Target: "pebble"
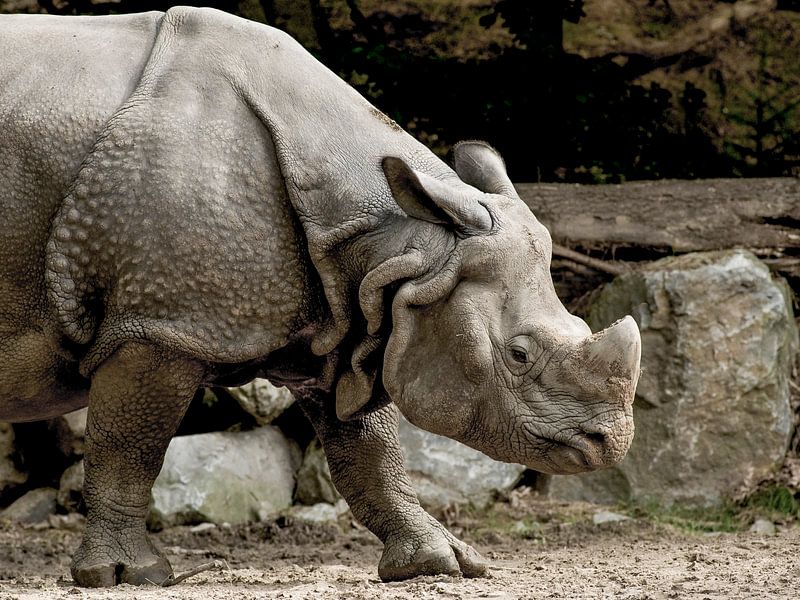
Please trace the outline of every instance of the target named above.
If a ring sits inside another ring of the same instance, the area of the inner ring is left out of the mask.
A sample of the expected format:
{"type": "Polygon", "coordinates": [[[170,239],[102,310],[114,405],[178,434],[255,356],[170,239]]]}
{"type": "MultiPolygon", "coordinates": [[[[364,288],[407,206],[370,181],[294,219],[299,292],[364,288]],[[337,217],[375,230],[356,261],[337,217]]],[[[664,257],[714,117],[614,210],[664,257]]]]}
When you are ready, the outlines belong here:
{"type": "Polygon", "coordinates": [[[625,515],[608,511],[601,511],[594,514],[592,518],[594,524],[597,525],[608,523],[619,522],[631,520],[631,518],[625,515]]]}
{"type": "Polygon", "coordinates": [[[318,503],[311,506],[302,506],[294,507],[291,512],[292,516],[301,521],[312,523],[336,522],[340,516],[346,513],[349,509],[347,504],[343,499],[334,504],[322,503],[318,503]]]}
{"type": "Polygon", "coordinates": [[[190,532],[195,534],[199,533],[203,533],[211,530],[216,529],[216,524],[208,522],[204,522],[194,526],[190,528],[190,532]]]}
{"type": "Polygon", "coordinates": [[[775,526],[771,521],[764,519],[757,519],[750,528],[749,531],[752,533],[760,535],[773,535],[777,532],[775,526]]]}

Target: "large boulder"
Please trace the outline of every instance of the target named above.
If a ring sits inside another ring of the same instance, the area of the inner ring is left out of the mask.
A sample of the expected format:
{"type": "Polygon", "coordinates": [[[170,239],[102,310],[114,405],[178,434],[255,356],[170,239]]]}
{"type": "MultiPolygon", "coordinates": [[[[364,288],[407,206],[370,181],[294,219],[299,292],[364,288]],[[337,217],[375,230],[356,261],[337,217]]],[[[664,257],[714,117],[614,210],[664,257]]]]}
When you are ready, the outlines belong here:
{"type": "Polygon", "coordinates": [[[268,425],[294,403],[294,398],[286,387],[277,387],[273,385],[266,379],[256,379],[242,386],[227,390],[234,397],[244,410],[253,416],[259,425],[268,425]]]}
{"type": "Polygon", "coordinates": [[[309,505],[321,503],[335,504],[341,497],[331,480],[331,476],[325,453],[318,439],[314,439],[309,445],[304,453],[303,462],[297,474],[297,483],[295,498],[298,503],[309,505]]]}
{"type": "Polygon", "coordinates": [[[471,504],[479,508],[487,506],[498,493],[508,492],[516,485],[525,469],[522,465],[497,462],[481,453],[453,440],[421,430],[400,417],[399,437],[405,456],[407,469],[421,502],[429,508],[441,509],[454,504],[471,504]]]}
{"type": "Polygon", "coordinates": [[[57,491],[52,488],[38,488],[28,492],[14,502],[0,513],[0,519],[22,524],[29,525],[47,521],[49,516],[54,514],[56,510],[56,499],[57,491]]]}
{"type": "Polygon", "coordinates": [[[792,314],[789,290],[783,281],[773,279],[767,267],[748,251],[727,251],[691,254],[659,260],[638,271],[620,276],[604,289],[589,310],[588,321],[594,330],[604,327],[626,314],[634,314],[642,333],[642,372],[634,406],[636,433],[627,457],[613,469],[577,476],[553,477],[548,485],[551,497],[606,502],[635,499],[707,505],[744,493],[779,468],[787,450],[793,420],[789,386],[792,359],[797,348],[797,330],[792,314]]]}
{"type": "Polygon", "coordinates": [[[14,449],[14,432],[12,426],[6,423],[0,423],[0,501],[7,496],[12,495],[15,488],[24,484],[27,480],[27,474],[18,469],[13,459],[14,449]]]}
{"type": "Polygon", "coordinates": [[[155,483],[152,493],[151,524],[163,525],[207,522],[232,524],[264,519],[291,506],[295,483],[295,475],[301,461],[301,453],[295,442],[286,439],[278,428],[266,426],[247,432],[221,432],[178,437],[173,439],[167,452],[162,470],[155,483]]]}

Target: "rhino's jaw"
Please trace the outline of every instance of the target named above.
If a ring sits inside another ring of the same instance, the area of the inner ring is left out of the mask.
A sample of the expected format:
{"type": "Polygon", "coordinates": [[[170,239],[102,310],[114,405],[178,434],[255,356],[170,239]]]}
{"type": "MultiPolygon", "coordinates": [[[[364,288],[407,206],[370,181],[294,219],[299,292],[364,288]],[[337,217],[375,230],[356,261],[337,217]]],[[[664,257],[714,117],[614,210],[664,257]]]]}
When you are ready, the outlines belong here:
{"type": "MultiPolygon", "coordinates": [[[[461,435],[451,437],[499,461],[519,463],[540,472],[550,474],[574,474],[609,468],[622,460],[630,447],[634,432],[634,424],[631,407],[610,409],[600,418],[569,419],[572,424],[562,428],[554,427],[547,417],[531,412],[525,415],[517,415],[513,422],[506,422],[499,428],[493,429],[492,425],[497,423],[498,411],[480,411],[473,425],[461,435]]],[[[499,405],[499,410],[505,412],[499,405]]]]}
{"type": "Polygon", "coordinates": [[[535,469],[548,474],[575,474],[595,470],[606,466],[603,462],[598,460],[598,451],[585,448],[581,449],[576,445],[571,445],[551,440],[542,440],[543,444],[550,446],[545,457],[544,466],[542,462],[537,462],[535,469]]]}
{"type": "Polygon", "coordinates": [[[616,415],[615,422],[554,434],[550,437],[544,437],[536,433],[536,428],[527,428],[523,443],[536,450],[533,459],[526,461],[526,465],[541,472],[552,474],[574,474],[608,468],[616,464],[624,458],[633,438],[634,428],[632,415],[630,411],[616,415]]]}

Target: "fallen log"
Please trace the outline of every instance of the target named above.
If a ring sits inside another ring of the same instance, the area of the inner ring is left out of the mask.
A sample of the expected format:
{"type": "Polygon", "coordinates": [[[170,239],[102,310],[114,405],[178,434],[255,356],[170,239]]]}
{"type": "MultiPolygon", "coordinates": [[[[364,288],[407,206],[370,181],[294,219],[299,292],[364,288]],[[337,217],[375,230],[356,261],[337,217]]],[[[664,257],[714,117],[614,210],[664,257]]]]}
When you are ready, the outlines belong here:
{"type": "Polygon", "coordinates": [[[781,253],[789,248],[800,255],[800,180],[792,178],[768,179],[729,179],[686,181],[659,181],[635,182],[615,185],[541,184],[518,184],[516,188],[523,200],[550,230],[555,240],[565,246],[598,249],[616,247],[647,247],[677,253],[738,247],[747,247],[768,252],[771,248],[781,253]]]}
{"type": "Polygon", "coordinates": [[[752,251],[777,272],[789,279],[797,293],[800,288],[800,180],[792,178],[728,179],[685,181],[652,181],[610,185],[548,184],[516,184],[519,194],[541,222],[550,229],[554,242],[554,277],[559,295],[572,303],[598,285],[639,262],[687,252],[744,248],[752,251]]]}

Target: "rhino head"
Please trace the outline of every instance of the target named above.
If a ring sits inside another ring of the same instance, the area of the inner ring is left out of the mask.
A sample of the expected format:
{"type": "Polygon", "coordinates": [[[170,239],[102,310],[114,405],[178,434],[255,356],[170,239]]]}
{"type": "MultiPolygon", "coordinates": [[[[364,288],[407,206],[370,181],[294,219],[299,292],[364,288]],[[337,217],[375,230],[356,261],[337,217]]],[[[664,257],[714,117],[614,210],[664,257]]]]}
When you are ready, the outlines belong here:
{"type": "Polygon", "coordinates": [[[639,372],[641,342],[638,327],[630,316],[594,335],[583,320],[570,314],[556,296],[549,268],[552,251],[550,234],[515,193],[500,156],[486,144],[471,142],[459,145],[454,152],[457,181],[442,181],[415,170],[401,159],[386,158],[382,167],[396,202],[409,217],[435,224],[443,233],[428,243],[452,246],[439,270],[403,280],[393,297],[391,331],[383,360],[383,386],[407,419],[423,429],[458,440],[498,460],[521,463],[546,473],[576,473],[610,466],[623,458],[633,438],[632,405],[639,372]]]}

